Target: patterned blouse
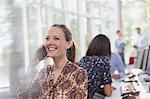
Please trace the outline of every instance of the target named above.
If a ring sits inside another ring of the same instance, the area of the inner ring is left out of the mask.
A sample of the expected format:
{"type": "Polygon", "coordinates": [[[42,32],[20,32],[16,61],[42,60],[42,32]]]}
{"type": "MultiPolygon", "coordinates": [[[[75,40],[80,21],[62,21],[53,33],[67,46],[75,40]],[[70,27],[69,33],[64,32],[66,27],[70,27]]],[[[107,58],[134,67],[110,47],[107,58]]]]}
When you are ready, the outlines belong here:
{"type": "Polygon", "coordinates": [[[82,58],[81,59],[78,64],[80,65],[78,66],[80,66],[87,70],[88,76],[88,93],[89,97],[92,97],[96,91],[101,85],[110,84],[112,83],[111,78],[110,72],[110,68],[109,61],[107,57],[97,56],[86,56],[82,58]]]}
{"type": "Polygon", "coordinates": [[[35,80],[31,82],[34,83],[29,85],[31,85],[30,88],[25,88],[28,90],[24,91],[23,89],[19,88],[17,92],[18,96],[21,99],[41,99],[87,99],[87,88],[88,86],[86,74],[87,76],[87,74],[85,70],[69,61],[68,61],[62,71],[60,76],[58,78],[56,82],[54,84],[54,79],[53,66],[48,66],[42,70],[39,74],[35,79],[35,80]]]}

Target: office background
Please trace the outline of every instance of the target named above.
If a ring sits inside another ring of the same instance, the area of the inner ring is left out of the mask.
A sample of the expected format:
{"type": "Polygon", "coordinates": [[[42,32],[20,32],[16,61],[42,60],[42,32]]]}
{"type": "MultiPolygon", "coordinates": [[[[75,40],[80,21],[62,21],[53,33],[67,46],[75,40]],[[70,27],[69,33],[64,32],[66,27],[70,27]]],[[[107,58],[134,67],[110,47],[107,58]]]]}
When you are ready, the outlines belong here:
{"type": "Polygon", "coordinates": [[[97,34],[101,33],[106,35],[110,38],[112,45],[112,51],[115,51],[114,44],[116,37],[116,33],[117,29],[122,29],[124,34],[125,39],[127,43],[126,52],[126,61],[128,61],[128,57],[132,54],[132,41],[134,41],[134,29],[137,25],[142,28],[142,33],[150,37],[150,0],[1,0],[0,7],[0,67],[0,87],[6,87],[12,84],[17,77],[23,71],[16,71],[21,65],[25,70],[28,66],[35,51],[39,46],[39,45],[43,43],[45,39],[45,34],[51,25],[56,23],[65,24],[70,28],[73,35],[73,39],[75,42],[77,50],[77,60],[84,55],[87,47],[91,39],[97,34]]]}

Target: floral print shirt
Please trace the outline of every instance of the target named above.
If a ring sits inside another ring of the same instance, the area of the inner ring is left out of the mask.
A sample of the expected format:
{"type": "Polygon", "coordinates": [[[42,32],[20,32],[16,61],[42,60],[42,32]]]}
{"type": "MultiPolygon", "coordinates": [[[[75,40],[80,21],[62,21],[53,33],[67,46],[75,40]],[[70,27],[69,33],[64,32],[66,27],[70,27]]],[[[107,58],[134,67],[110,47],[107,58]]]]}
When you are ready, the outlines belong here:
{"type": "MultiPolygon", "coordinates": [[[[34,81],[34,82],[38,82],[38,85],[40,86],[37,86],[39,90],[38,92],[33,92],[36,93],[40,96],[37,98],[44,99],[87,99],[87,89],[88,85],[87,80],[87,75],[86,71],[82,68],[76,65],[69,61],[68,61],[62,71],[61,74],[58,78],[56,82],[54,84],[54,75],[53,66],[48,66],[41,71],[37,76],[34,81]]],[[[33,94],[32,90],[31,92],[27,92],[30,94],[28,95],[31,99],[33,98],[35,99],[36,94],[33,94]]],[[[34,90],[36,90],[35,88],[34,90]]],[[[20,95],[21,97],[21,94],[20,95]]]]}
{"type": "Polygon", "coordinates": [[[107,57],[99,56],[86,56],[82,58],[81,58],[78,64],[80,66],[87,70],[88,76],[88,93],[89,97],[93,96],[97,89],[98,88],[102,85],[109,84],[113,83],[112,82],[111,79],[110,68],[109,61],[107,57]]]}

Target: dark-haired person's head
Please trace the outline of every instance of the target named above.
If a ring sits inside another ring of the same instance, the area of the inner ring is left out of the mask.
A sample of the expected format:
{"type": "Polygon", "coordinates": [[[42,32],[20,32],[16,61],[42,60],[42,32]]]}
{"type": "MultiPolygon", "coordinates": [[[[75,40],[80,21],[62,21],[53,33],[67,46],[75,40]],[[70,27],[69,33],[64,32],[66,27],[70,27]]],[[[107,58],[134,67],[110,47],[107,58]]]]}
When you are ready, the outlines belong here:
{"type": "Polygon", "coordinates": [[[135,29],[139,35],[140,33],[141,35],[141,28],[140,27],[136,27],[135,29]]]}
{"type": "Polygon", "coordinates": [[[122,31],[118,30],[116,32],[117,34],[121,32],[122,31]]]}
{"type": "Polygon", "coordinates": [[[86,53],[87,56],[94,56],[92,55],[101,56],[106,56],[110,57],[111,55],[111,46],[110,41],[108,37],[102,34],[99,34],[93,38],[88,47],[88,49],[86,53]]]}
{"type": "Polygon", "coordinates": [[[118,36],[118,37],[122,37],[123,35],[122,31],[121,30],[117,30],[116,33],[118,36]]]}

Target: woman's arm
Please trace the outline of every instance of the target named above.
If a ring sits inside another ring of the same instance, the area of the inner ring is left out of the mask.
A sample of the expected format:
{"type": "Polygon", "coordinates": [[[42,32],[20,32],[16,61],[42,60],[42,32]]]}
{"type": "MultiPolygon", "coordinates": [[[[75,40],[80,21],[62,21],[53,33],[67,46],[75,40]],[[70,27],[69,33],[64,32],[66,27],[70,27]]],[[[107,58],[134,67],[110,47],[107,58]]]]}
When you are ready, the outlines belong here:
{"type": "Polygon", "coordinates": [[[42,60],[45,58],[46,58],[47,53],[45,47],[43,46],[39,48],[38,48],[31,62],[31,66],[34,67],[42,60]]]}
{"type": "Polygon", "coordinates": [[[103,82],[104,88],[104,92],[106,96],[111,96],[112,92],[112,88],[111,83],[112,83],[110,71],[110,65],[108,60],[106,59],[104,59],[103,62],[104,62],[103,65],[103,82]]]}

